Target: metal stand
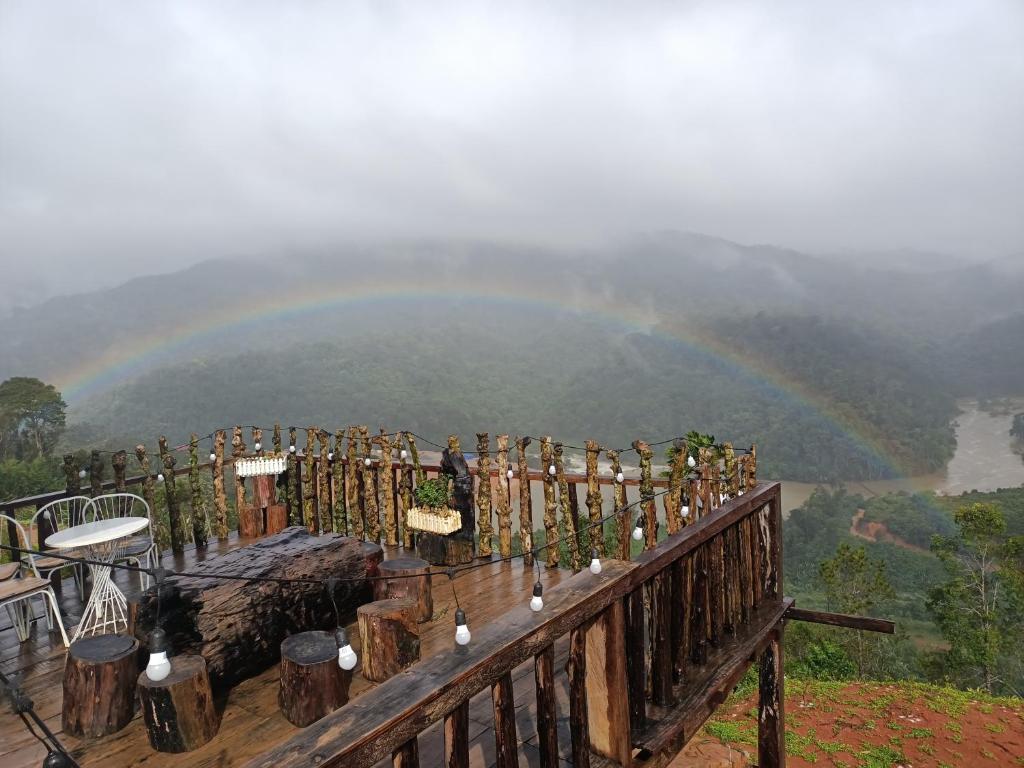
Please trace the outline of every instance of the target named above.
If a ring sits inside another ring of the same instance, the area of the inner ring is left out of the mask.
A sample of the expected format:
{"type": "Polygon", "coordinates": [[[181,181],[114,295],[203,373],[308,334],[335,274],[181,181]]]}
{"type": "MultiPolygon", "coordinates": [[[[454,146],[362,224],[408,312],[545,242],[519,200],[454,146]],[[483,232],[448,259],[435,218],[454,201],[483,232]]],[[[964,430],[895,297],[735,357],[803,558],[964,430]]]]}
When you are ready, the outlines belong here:
{"type": "Polygon", "coordinates": [[[108,626],[116,634],[119,623],[127,627],[127,600],[112,578],[113,571],[112,564],[123,551],[123,543],[115,541],[91,545],[87,549],[88,559],[102,562],[102,565],[90,563],[89,567],[92,575],[93,588],[72,641],[89,634],[105,633],[108,626]]]}

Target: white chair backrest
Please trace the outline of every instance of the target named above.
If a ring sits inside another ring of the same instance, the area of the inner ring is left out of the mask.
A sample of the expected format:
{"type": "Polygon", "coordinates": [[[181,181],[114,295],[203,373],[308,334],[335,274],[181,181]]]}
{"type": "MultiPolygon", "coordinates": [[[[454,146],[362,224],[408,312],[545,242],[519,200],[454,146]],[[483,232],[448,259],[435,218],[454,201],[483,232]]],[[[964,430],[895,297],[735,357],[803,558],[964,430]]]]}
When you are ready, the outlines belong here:
{"type": "Polygon", "coordinates": [[[146,501],[138,495],[127,493],[113,493],[95,497],[90,500],[90,505],[87,511],[88,519],[92,520],[107,519],[122,517],[145,517],[150,520],[150,534],[152,534],[152,526],[151,511],[146,501]]]}
{"type": "Polygon", "coordinates": [[[49,534],[81,523],[86,521],[86,510],[91,500],[89,497],[79,495],[60,499],[49,503],[38,509],[31,519],[28,525],[28,532],[29,538],[37,549],[44,549],[43,542],[49,534]]]}
{"type": "MultiPolygon", "coordinates": [[[[8,545],[14,547],[27,550],[32,549],[30,541],[24,527],[16,520],[8,515],[0,514],[0,525],[5,530],[9,532],[13,531],[16,541],[8,541],[8,545]]],[[[22,563],[30,568],[35,577],[39,577],[39,573],[32,558],[26,555],[22,555],[22,563]]],[[[15,559],[15,553],[10,552],[12,563],[15,559]]]]}

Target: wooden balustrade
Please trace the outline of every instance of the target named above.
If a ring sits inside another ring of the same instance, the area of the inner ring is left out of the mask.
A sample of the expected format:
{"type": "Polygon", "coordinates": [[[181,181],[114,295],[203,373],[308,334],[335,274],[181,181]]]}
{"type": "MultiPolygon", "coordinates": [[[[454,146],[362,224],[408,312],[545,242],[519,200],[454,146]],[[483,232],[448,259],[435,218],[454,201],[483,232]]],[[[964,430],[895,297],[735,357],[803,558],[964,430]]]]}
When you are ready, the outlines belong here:
{"type": "Polygon", "coordinates": [[[571,755],[573,766],[663,766],[705,721],[754,662],[761,661],[760,766],[778,766],[784,762],[781,651],[783,617],[793,601],[781,598],[781,524],[779,483],[756,485],[629,561],[605,560],[600,575],[584,570],[549,590],[543,611],[534,613],[523,603],[489,625],[472,627],[474,642],[420,662],[371,690],[250,763],[246,768],[294,768],[311,764],[360,768],[391,756],[393,766],[419,766],[420,736],[429,729],[444,729],[444,766],[470,766],[469,700],[490,690],[496,766],[516,766],[524,749],[538,750],[542,767],[555,768],[561,756],[571,755]],[[515,716],[516,687],[533,682],[536,703],[527,733],[515,716]],[[558,725],[556,658],[566,654],[569,723],[558,725]],[[532,662],[534,675],[524,675],[516,668],[532,662]]]}

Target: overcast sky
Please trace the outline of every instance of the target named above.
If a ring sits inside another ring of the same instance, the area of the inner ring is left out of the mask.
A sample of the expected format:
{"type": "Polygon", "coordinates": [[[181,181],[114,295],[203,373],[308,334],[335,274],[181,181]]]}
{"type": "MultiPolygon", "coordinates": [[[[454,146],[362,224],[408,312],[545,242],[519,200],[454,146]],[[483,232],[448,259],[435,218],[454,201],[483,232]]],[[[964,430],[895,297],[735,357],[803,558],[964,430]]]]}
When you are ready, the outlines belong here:
{"type": "Polygon", "coordinates": [[[288,2],[97,2],[0,0],[0,283],[44,292],[100,283],[219,255],[268,254],[362,237],[467,236],[561,243],[594,242],[632,232],[670,228],[814,250],[915,248],[982,256],[1024,252],[1024,2],[1015,0],[602,3],[288,2]]]}

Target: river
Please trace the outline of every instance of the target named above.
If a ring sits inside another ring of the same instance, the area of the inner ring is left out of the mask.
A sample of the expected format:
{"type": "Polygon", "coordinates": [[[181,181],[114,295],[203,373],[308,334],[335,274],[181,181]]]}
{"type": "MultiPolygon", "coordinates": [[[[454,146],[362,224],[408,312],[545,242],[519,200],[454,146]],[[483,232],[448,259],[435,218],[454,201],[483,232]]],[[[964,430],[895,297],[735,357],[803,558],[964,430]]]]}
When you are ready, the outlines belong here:
{"type": "MultiPolygon", "coordinates": [[[[1024,460],[1012,451],[1009,432],[1014,412],[1024,411],[1024,398],[1016,398],[996,415],[981,410],[976,400],[960,400],[957,404],[961,412],[955,423],[957,443],[955,454],[944,473],[940,473],[880,481],[849,481],[844,484],[849,491],[867,496],[878,495],[898,491],[916,492],[930,490],[943,494],[955,495],[972,490],[993,490],[1003,487],[1014,487],[1024,484],[1024,460]]],[[[782,490],[783,508],[786,512],[803,504],[815,489],[815,484],[784,480],[782,490]]]]}

